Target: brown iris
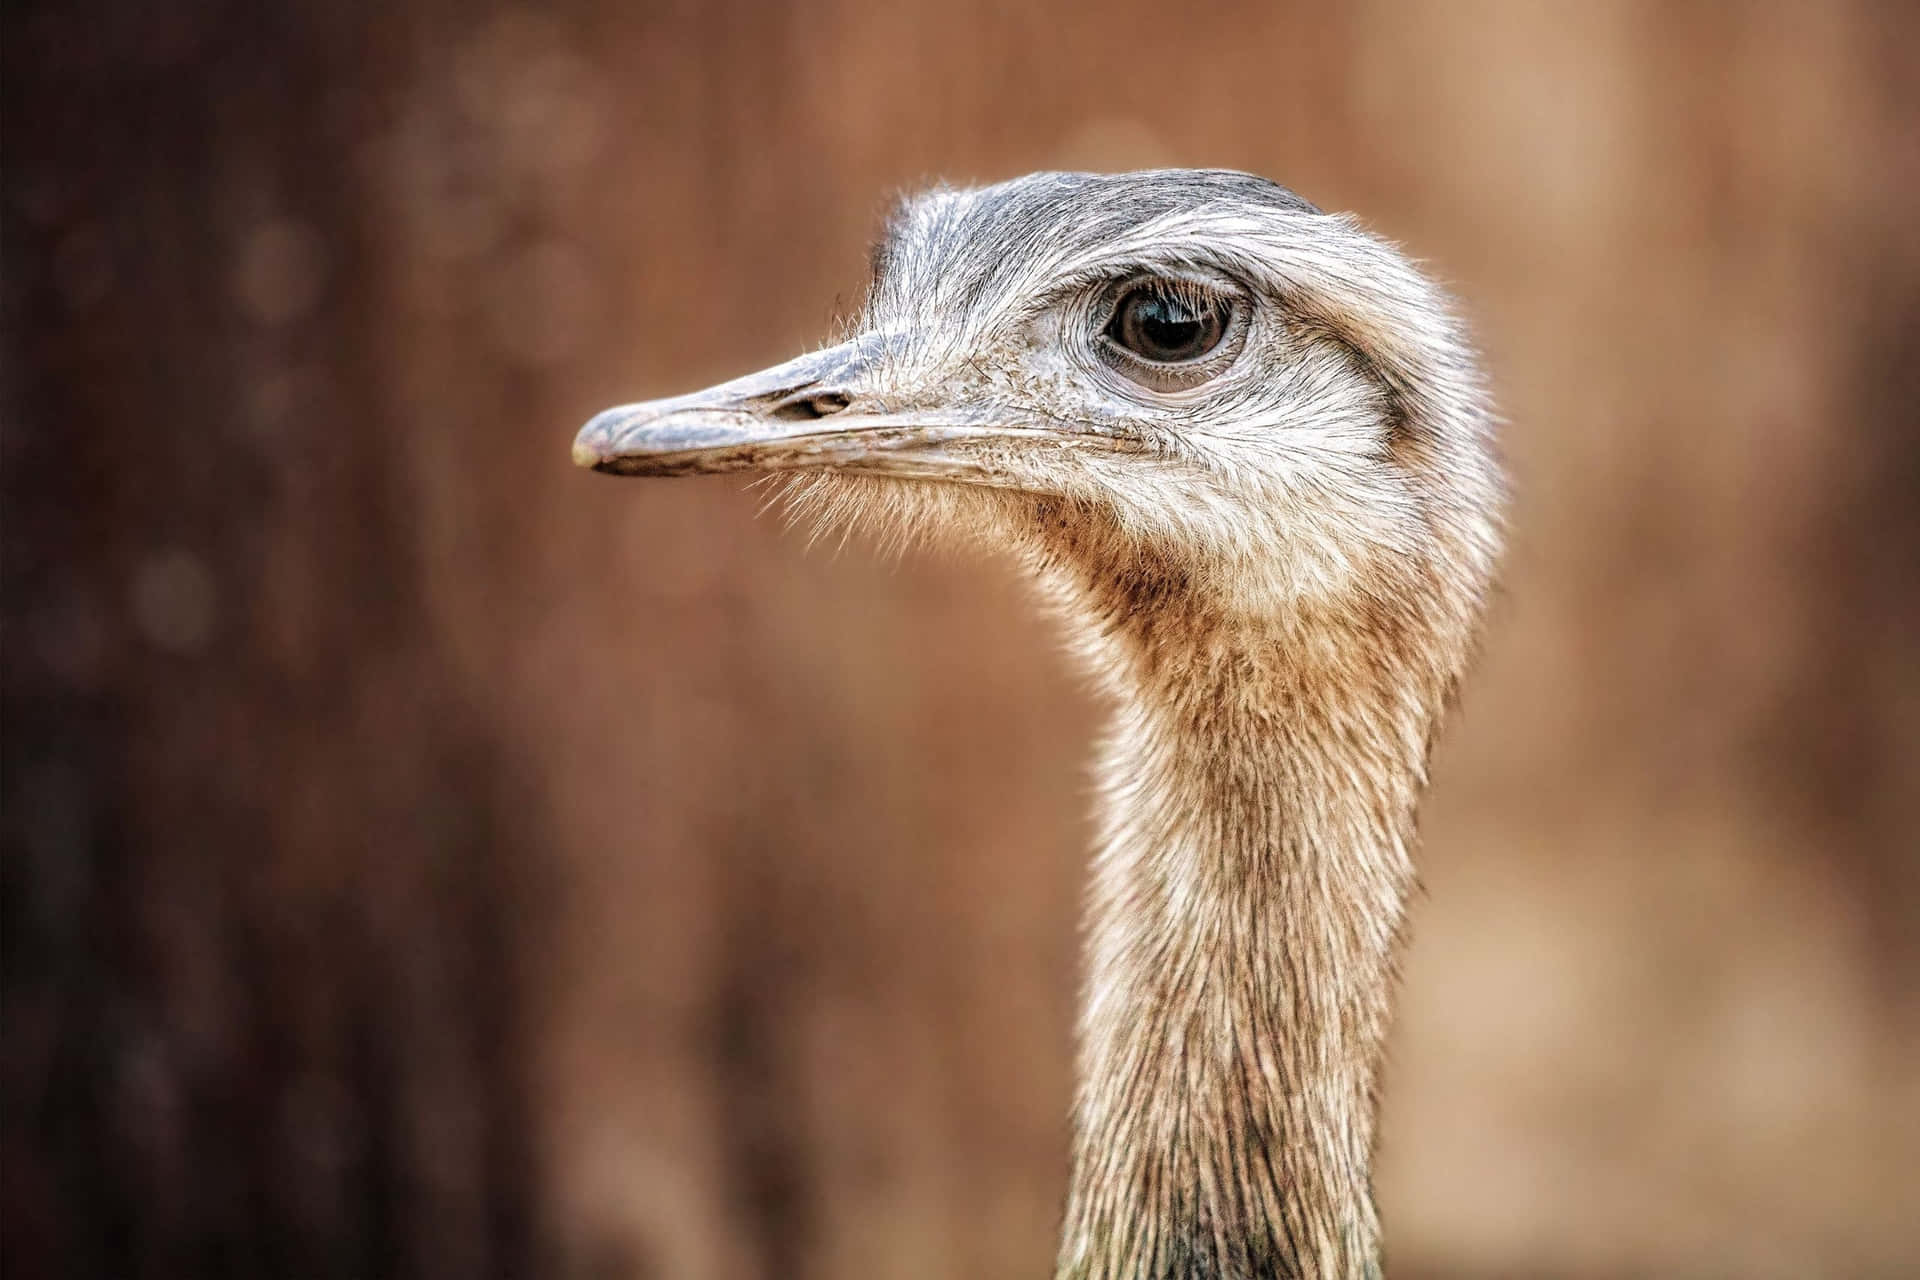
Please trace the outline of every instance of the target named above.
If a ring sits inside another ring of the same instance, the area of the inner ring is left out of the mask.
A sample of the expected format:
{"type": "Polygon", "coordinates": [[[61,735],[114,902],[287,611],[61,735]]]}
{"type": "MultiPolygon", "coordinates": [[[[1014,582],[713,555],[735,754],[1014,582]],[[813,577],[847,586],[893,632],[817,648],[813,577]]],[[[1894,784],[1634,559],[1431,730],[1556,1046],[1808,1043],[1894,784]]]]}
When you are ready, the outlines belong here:
{"type": "Polygon", "coordinates": [[[1178,364],[1200,359],[1217,347],[1227,327],[1228,311],[1223,301],[1191,289],[1174,290],[1155,282],[1136,287],[1119,299],[1105,333],[1109,340],[1140,359],[1157,364],[1178,364]]]}

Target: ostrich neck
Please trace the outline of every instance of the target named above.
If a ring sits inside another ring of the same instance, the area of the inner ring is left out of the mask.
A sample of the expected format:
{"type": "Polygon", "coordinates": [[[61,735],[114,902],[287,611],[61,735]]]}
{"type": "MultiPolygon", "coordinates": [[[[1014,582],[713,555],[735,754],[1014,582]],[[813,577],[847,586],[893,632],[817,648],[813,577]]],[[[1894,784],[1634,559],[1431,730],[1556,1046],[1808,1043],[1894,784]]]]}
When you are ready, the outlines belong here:
{"type": "Polygon", "coordinates": [[[1205,625],[1149,618],[1148,623],[1088,628],[1118,705],[1101,761],[1101,841],[1094,861],[1073,1172],[1057,1275],[1077,1280],[1190,1277],[1340,1277],[1378,1275],[1378,1228],[1370,1182],[1375,1082],[1389,1017],[1394,953],[1413,876],[1407,848],[1433,718],[1388,651],[1366,652],[1381,632],[1345,634],[1277,620],[1205,625]]]}

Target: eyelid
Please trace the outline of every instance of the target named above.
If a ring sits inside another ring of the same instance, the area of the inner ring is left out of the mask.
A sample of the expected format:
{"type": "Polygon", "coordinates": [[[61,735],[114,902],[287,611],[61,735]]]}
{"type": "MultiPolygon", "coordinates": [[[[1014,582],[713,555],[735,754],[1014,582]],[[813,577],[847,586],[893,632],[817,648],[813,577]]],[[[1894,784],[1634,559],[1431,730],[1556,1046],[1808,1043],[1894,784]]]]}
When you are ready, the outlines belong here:
{"type": "Polygon", "coordinates": [[[1183,364],[1162,364],[1144,360],[1102,337],[1100,341],[1103,363],[1130,383],[1159,393],[1189,390],[1212,381],[1236,362],[1242,346],[1238,337],[1230,334],[1208,356],[1183,364]]]}

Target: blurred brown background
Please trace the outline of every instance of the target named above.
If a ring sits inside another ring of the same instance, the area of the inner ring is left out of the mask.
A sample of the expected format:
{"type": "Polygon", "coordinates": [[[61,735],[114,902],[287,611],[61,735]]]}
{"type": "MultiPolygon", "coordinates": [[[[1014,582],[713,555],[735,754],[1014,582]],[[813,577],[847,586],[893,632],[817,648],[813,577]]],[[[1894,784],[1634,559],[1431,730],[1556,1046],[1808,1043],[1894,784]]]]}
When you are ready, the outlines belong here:
{"type": "Polygon", "coordinates": [[[1463,297],[1502,399],[1518,496],[1506,598],[1439,763],[1378,1172],[1397,1276],[1894,1276],[1920,1258],[1920,17],[1913,4],[622,4],[10,3],[4,19],[4,1006],[0,1202],[10,1276],[1042,1276],[1064,1185],[1090,704],[1002,567],[805,548],[734,482],[611,483],[568,465],[574,427],[605,404],[693,387],[796,352],[859,300],[865,242],[893,195],[926,179],[990,180],[1037,168],[1220,164],[1261,171],[1402,241],[1463,297]]]}

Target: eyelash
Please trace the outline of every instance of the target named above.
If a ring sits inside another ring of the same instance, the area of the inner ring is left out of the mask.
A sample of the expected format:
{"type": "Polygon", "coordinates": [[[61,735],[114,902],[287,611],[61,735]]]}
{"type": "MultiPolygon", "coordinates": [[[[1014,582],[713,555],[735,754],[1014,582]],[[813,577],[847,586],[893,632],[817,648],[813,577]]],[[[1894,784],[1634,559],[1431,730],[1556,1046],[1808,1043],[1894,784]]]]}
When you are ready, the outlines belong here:
{"type": "Polygon", "coordinates": [[[1220,291],[1186,277],[1152,274],[1127,277],[1110,290],[1110,295],[1105,301],[1105,308],[1109,319],[1116,305],[1138,289],[1149,288],[1161,297],[1197,311],[1215,303],[1225,301],[1231,304],[1231,299],[1223,297],[1220,291]]]}

